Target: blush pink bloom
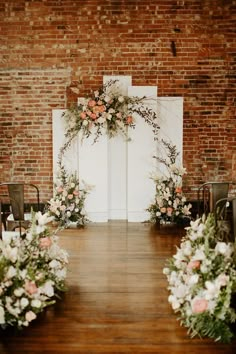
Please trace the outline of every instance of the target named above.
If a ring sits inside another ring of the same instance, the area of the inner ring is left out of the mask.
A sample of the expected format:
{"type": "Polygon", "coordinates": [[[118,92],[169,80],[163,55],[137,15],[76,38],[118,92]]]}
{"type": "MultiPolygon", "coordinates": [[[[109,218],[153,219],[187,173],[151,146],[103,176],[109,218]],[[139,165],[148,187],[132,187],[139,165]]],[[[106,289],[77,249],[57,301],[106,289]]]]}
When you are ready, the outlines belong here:
{"type": "Polygon", "coordinates": [[[30,322],[36,318],[36,314],[32,311],[28,311],[25,315],[25,317],[26,321],[30,322]]]}
{"type": "Polygon", "coordinates": [[[90,107],[94,107],[96,105],[96,101],[94,100],[89,100],[88,105],[90,107]]]}
{"type": "Polygon", "coordinates": [[[173,209],[174,208],[168,207],[167,210],[167,215],[170,216],[172,215],[173,209]]]}
{"type": "Polygon", "coordinates": [[[69,200],[73,199],[73,194],[68,194],[68,196],[67,196],[69,200]]]}
{"type": "Polygon", "coordinates": [[[208,307],[208,301],[205,299],[197,299],[193,301],[192,307],[193,313],[198,314],[198,313],[202,313],[206,311],[208,307]]]}
{"type": "Polygon", "coordinates": [[[25,289],[28,293],[32,295],[33,294],[37,293],[38,289],[35,283],[36,282],[30,281],[26,281],[25,284],[25,289]]]}
{"type": "Polygon", "coordinates": [[[81,112],[80,115],[81,119],[86,119],[86,113],[85,112],[81,112]]]}
{"type": "Polygon", "coordinates": [[[97,119],[97,115],[94,113],[93,113],[90,115],[91,119],[96,120],[97,119]]]}
{"type": "Polygon", "coordinates": [[[80,195],[79,194],[79,192],[75,190],[74,192],[73,190],[73,194],[76,196],[80,195]]]}
{"type": "Polygon", "coordinates": [[[59,193],[63,192],[63,188],[61,186],[57,188],[57,192],[59,193]]]}
{"type": "Polygon", "coordinates": [[[43,248],[47,248],[51,246],[52,242],[50,237],[42,237],[44,238],[40,238],[40,247],[43,248]]]}
{"type": "Polygon", "coordinates": [[[200,268],[200,261],[196,260],[194,261],[190,261],[187,266],[187,268],[192,269],[196,269],[200,268]]]}

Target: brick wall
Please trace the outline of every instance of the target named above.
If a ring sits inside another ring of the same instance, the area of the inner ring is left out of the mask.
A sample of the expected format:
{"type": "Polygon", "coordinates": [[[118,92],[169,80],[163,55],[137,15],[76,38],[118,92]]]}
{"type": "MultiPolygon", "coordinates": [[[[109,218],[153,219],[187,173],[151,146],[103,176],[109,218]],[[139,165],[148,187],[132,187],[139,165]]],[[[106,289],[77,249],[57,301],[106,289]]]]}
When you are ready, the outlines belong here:
{"type": "Polygon", "coordinates": [[[236,180],[236,129],[235,106],[235,56],[236,52],[235,25],[236,2],[232,0],[156,0],[150,1],[136,0],[37,0],[0,0],[0,93],[0,181],[11,179],[31,181],[38,184],[42,192],[41,198],[46,201],[52,194],[52,109],[66,107],[79,96],[86,94],[102,85],[102,75],[132,75],[133,85],[158,85],[158,96],[184,96],[184,164],[188,171],[185,181],[185,190],[189,198],[193,198],[198,185],[207,180],[236,180]]]}

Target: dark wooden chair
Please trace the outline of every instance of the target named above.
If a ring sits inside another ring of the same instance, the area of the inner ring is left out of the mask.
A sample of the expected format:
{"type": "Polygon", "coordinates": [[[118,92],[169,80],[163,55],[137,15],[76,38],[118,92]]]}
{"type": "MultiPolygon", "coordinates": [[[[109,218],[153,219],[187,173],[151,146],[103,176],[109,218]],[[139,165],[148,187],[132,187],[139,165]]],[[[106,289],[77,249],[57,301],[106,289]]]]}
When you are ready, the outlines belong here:
{"type": "Polygon", "coordinates": [[[214,212],[216,227],[217,231],[220,231],[223,240],[226,241],[235,242],[236,238],[236,197],[227,197],[229,198],[225,198],[219,199],[216,203],[216,204],[214,212]]]}
{"type": "Polygon", "coordinates": [[[203,184],[198,188],[198,196],[197,194],[198,202],[198,215],[199,217],[203,215],[203,214],[207,215],[214,212],[216,204],[219,199],[226,198],[228,197],[230,182],[207,182],[203,184]]]}
{"type": "Polygon", "coordinates": [[[30,205],[35,211],[39,211],[40,207],[39,190],[37,186],[33,184],[27,183],[10,182],[6,182],[0,184],[4,198],[9,204],[11,213],[8,213],[6,220],[4,220],[7,231],[13,231],[18,228],[20,229],[20,234],[22,231],[22,229],[26,229],[29,227],[31,219],[31,210],[26,211],[26,204],[29,206],[30,205]],[[29,201],[26,203],[26,199],[29,201]]]}

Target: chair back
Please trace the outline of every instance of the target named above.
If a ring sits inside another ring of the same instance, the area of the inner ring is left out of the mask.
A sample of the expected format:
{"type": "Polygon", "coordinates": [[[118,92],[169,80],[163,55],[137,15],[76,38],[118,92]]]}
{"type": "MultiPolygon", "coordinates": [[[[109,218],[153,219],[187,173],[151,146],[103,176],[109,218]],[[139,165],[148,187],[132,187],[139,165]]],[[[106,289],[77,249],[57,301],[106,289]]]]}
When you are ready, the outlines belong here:
{"type": "Polygon", "coordinates": [[[207,215],[209,213],[213,213],[215,209],[217,201],[220,199],[226,198],[228,197],[229,189],[230,182],[207,182],[203,184],[198,188],[198,214],[200,217],[203,213],[207,215]],[[201,213],[201,205],[203,205],[203,209],[201,213]],[[202,199],[200,195],[200,194],[202,193],[202,199]]]}
{"type": "Polygon", "coordinates": [[[4,187],[7,191],[5,193],[4,198],[9,200],[10,207],[13,218],[9,219],[10,217],[9,212],[6,221],[4,218],[7,231],[13,231],[20,226],[20,234],[22,228],[27,228],[29,224],[29,220],[25,220],[25,210],[26,202],[25,204],[26,196],[29,200],[33,200],[37,203],[28,203],[31,204],[36,204],[36,210],[39,211],[40,209],[39,190],[37,186],[33,184],[29,183],[9,182],[0,183],[0,187],[4,187]],[[32,198],[32,191],[34,192],[32,198]],[[27,191],[26,189],[27,186],[27,191]]]}
{"type": "Polygon", "coordinates": [[[217,231],[221,231],[224,241],[226,241],[235,242],[236,238],[236,197],[232,197],[228,198],[224,198],[220,199],[216,202],[215,211],[214,209],[215,222],[217,231]]]}
{"type": "Polygon", "coordinates": [[[9,196],[11,204],[11,209],[14,219],[14,220],[19,221],[19,220],[23,221],[24,219],[24,184],[19,184],[21,183],[15,184],[16,183],[11,183],[7,185],[9,196]]]}

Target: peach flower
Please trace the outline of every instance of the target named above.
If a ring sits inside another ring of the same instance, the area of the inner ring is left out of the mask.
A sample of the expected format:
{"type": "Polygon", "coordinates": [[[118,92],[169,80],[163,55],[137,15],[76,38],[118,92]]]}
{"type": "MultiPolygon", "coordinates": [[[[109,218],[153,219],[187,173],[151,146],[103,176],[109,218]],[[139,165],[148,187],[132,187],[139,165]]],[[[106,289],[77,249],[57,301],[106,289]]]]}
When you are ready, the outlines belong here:
{"type": "Polygon", "coordinates": [[[32,295],[33,294],[37,293],[38,289],[35,283],[36,282],[30,281],[26,281],[25,285],[25,289],[28,293],[32,295]]]}
{"type": "Polygon", "coordinates": [[[47,248],[51,246],[52,242],[50,238],[51,237],[42,237],[44,238],[40,238],[40,247],[43,248],[47,248]]]}
{"type": "Polygon", "coordinates": [[[161,214],[162,213],[166,213],[166,209],[167,208],[163,207],[161,208],[160,209],[161,214]]]}
{"type": "Polygon", "coordinates": [[[97,115],[94,113],[93,113],[90,115],[91,119],[96,120],[97,119],[97,115]]]}
{"type": "Polygon", "coordinates": [[[176,187],[176,190],[175,188],[176,193],[181,193],[182,192],[182,188],[180,187],[176,187]]]}
{"type": "Polygon", "coordinates": [[[88,105],[90,107],[94,107],[96,105],[96,101],[94,100],[89,100],[88,105]]]}
{"type": "Polygon", "coordinates": [[[73,199],[73,194],[68,194],[68,196],[67,196],[69,200],[73,199]]]}
{"type": "Polygon", "coordinates": [[[193,313],[197,313],[196,314],[205,312],[207,310],[208,306],[208,301],[205,299],[195,299],[193,302],[192,307],[193,313]]]}
{"type": "Polygon", "coordinates": [[[26,321],[30,322],[36,318],[36,314],[32,311],[28,311],[25,315],[25,317],[26,321]]]}
{"type": "Polygon", "coordinates": [[[80,115],[81,119],[86,119],[86,113],[85,112],[81,112],[80,115]]]}
{"type": "Polygon", "coordinates": [[[128,116],[126,120],[127,122],[127,124],[131,124],[133,121],[133,120],[132,116],[128,116]]]}
{"type": "Polygon", "coordinates": [[[62,188],[61,186],[57,188],[57,192],[59,193],[63,192],[63,186],[62,188]]]}
{"type": "Polygon", "coordinates": [[[200,261],[196,260],[194,261],[190,261],[187,266],[187,268],[192,269],[196,269],[200,268],[200,261]]]}
{"type": "Polygon", "coordinates": [[[173,209],[174,208],[168,207],[167,210],[167,215],[170,216],[172,215],[173,209]]]}

